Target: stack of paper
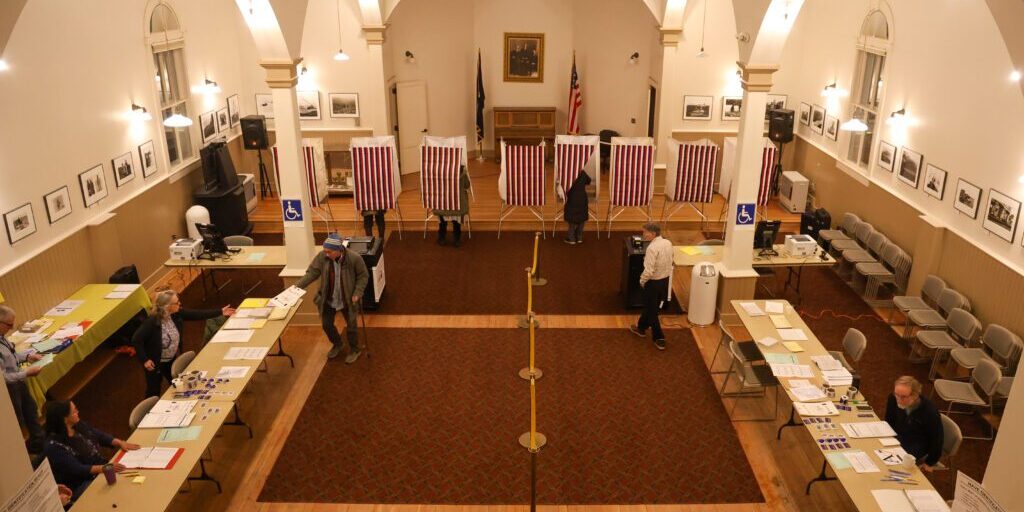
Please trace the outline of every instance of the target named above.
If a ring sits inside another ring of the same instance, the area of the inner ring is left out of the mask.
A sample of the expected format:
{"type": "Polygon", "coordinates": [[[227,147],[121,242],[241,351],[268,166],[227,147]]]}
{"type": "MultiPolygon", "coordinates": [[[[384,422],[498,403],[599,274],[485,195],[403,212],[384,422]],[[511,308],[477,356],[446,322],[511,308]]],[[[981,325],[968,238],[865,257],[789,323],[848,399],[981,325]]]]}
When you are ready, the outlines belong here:
{"type": "Polygon", "coordinates": [[[273,306],[291,307],[298,303],[299,299],[304,296],[306,292],[304,289],[295,286],[291,286],[273,298],[266,304],[273,306]]]}
{"type": "Polygon", "coordinates": [[[783,342],[783,346],[791,352],[803,352],[804,349],[799,343],[791,341],[783,342]]]}
{"type": "Polygon", "coordinates": [[[249,318],[264,319],[270,316],[270,315],[274,308],[268,307],[261,307],[257,308],[240,308],[236,310],[236,313],[233,318],[249,318]]]}
{"type": "Polygon", "coordinates": [[[856,451],[845,452],[846,457],[857,473],[868,473],[881,472],[877,465],[873,462],[868,454],[862,451],[858,450],[856,451]]]}
{"type": "Polygon", "coordinates": [[[56,339],[61,340],[69,338],[76,338],[80,336],[84,333],[84,328],[78,324],[72,324],[63,326],[55,332],[51,334],[51,339],[56,339]]]}
{"type": "Polygon", "coordinates": [[[169,469],[173,464],[179,454],[184,449],[180,448],[170,448],[144,447],[136,450],[124,452],[117,462],[130,469],[169,469]]]}
{"type": "Polygon", "coordinates": [[[222,327],[222,329],[234,330],[243,329],[256,329],[264,327],[267,320],[258,318],[241,318],[236,316],[228,319],[222,327]]]}
{"type": "Polygon", "coordinates": [[[84,302],[84,300],[66,300],[50,309],[45,315],[50,317],[57,316],[67,316],[84,302]]]}
{"type": "Polygon", "coordinates": [[[791,364],[769,363],[773,374],[777,377],[795,377],[810,378],[814,376],[809,365],[791,364]]]}
{"type": "Polygon", "coordinates": [[[263,298],[245,298],[239,306],[238,309],[255,308],[261,308],[266,306],[269,299],[263,298]]]}
{"type": "Polygon", "coordinates": [[[290,310],[290,307],[274,307],[271,313],[268,318],[268,320],[282,320],[286,318],[290,310]]]}
{"type": "Polygon", "coordinates": [[[252,329],[239,329],[235,330],[231,329],[221,329],[211,338],[210,343],[244,343],[250,340],[254,332],[252,329]]]}
{"type": "Polygon", "coordinates": [[[949,507],[936,490],[908,490],[886,489],[876,489],[871,491],[880,509],[886,512],[949,512],[949,507]]]}
{"type": "Polygon", "coordinates": [[[832,386],[847,386],[852,384],[852,376],[849,371],[843,368],[832,370],[823,370],[821,373],[825,382],[832,386]]]}
{"type": "Polygon", "coordinates": [[[741,302],[740,304],[741,308],[745,311],[748,316],[754,317],[766,315],[757,304],[753,302],[741,302]]]}
{"type": "Polygon", "coordinates": [[[186,414],[192,412],[196,404],[196,401],[159,400],[150,410],[151,413],[171,414],[186,414]]]}
{"type": "Polygon", "coordinates": [[[798,414],[805,417],[810,416],[832,416],[840,414],[832,402],[827,401],[825,402],[810,403],[798,402],[793,402],[793,406],[798,414]]]}
{"type": "Polygon", "coordinates": [[[182,427],[190,425],[196,413],[178,414],[167,414],[150,412],[143,419],[137,427],[141,429],[150,428],[169,428],[182,427]]]}
{"type": "Polygon", "coordinates": [[[870,421],[872,422],[849,423],[842,423],[841,426],[848,436],[854,438],[896,437],[896,433],[888,423],[884,421],[870,421]]]}
{"type": "Polygon", "coordinates": [[[265,358],[269,350],[269,347],[231,347],[224,356],[224,360],[261,360],[265,358]]]}
{"type": "MultiPolygon", "coordinates": [[[[807,387],[795,387],[790,389],[790,391],[796,399],[805,402],[817,401],[826,398],[827,396],[820,388],[812,386],[807,387]]],[[[830,406],[831,402],[829,402],[830,406]]]]}
{"type": "Polygon", "coordinates": [[[772,337],[767,337],[760,339],[756,340],[757,342],[766,347],[770,347],[778,343],[778,340],[772,337]]]}
{"type": "Polygon", "coordinates": [[[765,355],[765,360],[767,363],[784,364],[796,364],[798,361],[796,356],[790,354],[778,353],[769,353],[765,355]]]}
{"type": "Polygon", "coordinates": [[[822,370],[835,370],[843,367],[840,361],[830,355],[820,355],[816,356],[811,356],[812,361],[822,370]]]}
{"type": "Polygon", "coordinates": [[[784,302],[778,301],[765,301],[765,311],[769,314],[784,314],[784,302]]]}
{"type": "Polygon", "coordinates": [[[808,339],[805,333],[800,329],[779,329],[778,332],[782,340],[787,341],[805,341],[808,339]]]}
{"type": "Polygon", "coordinates": [[[904,491],[908,499],[917,512],[947,512],[950,510],[945,501],[937,491],[933,490],[908,490],[904,491]]]}
{"type": "Polygon", "coordinates": [[[774,326],[778,329],[787,329],[792,327],[792,326],[788,319],[784,315],[778,314],[773,314],[768,316],[769,317],[774,326]]]}

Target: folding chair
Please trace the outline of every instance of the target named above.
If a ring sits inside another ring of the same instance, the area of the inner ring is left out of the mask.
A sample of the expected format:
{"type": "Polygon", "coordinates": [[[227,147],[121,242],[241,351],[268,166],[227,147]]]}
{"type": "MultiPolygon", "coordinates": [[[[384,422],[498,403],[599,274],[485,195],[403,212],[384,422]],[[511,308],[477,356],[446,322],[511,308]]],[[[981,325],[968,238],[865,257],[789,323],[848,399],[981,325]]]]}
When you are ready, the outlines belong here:
{"type": "Polygon", "coordinates": [[[868,238],[876,231],[870,223],[860,221],[856,226],[854,230],[853,238],[842,240],[835,240],[830,244],[829,253],[838,259],[842,257],[842,253],[847,250],[851,250],[866,249],[868,238]]]}
{"type": "Polygon", "coordinates": [[[938,299],[943,290],[947,287],[946,283],[940,277],[933,275],[929,275],[925,277],[920,296],[896,296],[892,298],[893,307],[890,314],[889,323],[893,323],[895,312],[898,311],[905,316],[912,310],[928,310],[937,307],[938,299]]]}
{"type": "Polygon", "coordinates": [[[922,330],[917,332],[916,337],[917,343],[912,346],[909,358],[913,362],[919,362],[928,361],[927,357],[918,356],[917,344],[921,345],[924,349],[933,351],[929,379],[934,380],[939,363],[944,354],[970,344],[981,331],[981,322],[971,314],[962,308],[952,308],[947,320],[948,331],[938,330],[922,330]]]}
{"type": "Polygon", "coordinates": [[[774,421],[777,416],[779,399],[778,394],[779,381],[773,374],[769,365],[752,365],[735,341],[730,341],[728,346],[731,359],[730,368],[726,375],[720,390],[720,397],[733,397],[734,401],[729,413],[730,420],[735,422],[748,421],[774,421]],[[734,419],[733,415],[740,398],[751,397],[764,397],[768,387],[775,387],[774,412],[772,417],[739,419],[734,419]],[[735,375],[740,387],[738,391],[726,392],[731,375],[735,375]],[[755,390],[760,390],[759,395],[755,390]]]}
{"type": "Polygon", "coordinates": [[[890,243],[887,237],[879,231],[872,231],[868,237],[865,248],[847,249],[842,251],[838,263],[838,268],[837,273],[840,275],[852,275],[853,271],[853,266],[859,263],[868,263],[877,262],[884,247],[890,243]]]}
{"type": "Polygon", "coordinates": [[[952,288],[946,288],[940,294],[938,302],[938,310],[913,310],[908,313],[904,333],[904,337],[909,339],[911,333],[914,327],[922,329],[947,329],[947,316],[953,309],[958,308],[970,312],[971,308],[970,303],[966,297],[952,288]]]}
{"type": "Polygon", "coordinates": [[[850,239],[853,235],[857,223],[862,221],[857,215],[847,211],[843,215],[837,229],[833,229],[819,230],[818,237],[822,243],[824,248],[828,250],[832,241],[837,240],[850,239]]]}
{"type": "Polygon", "coordinates": [[[545,205],[545,171],[544,157],[545,145],[543,141],[538,145],[508,145],[502,140],[500,144],[502,153],[501,168],[498,181],[499,195],[502,201],[498,219],[498,238],[500,238],[502,222],[518,208],[525,208],[541,222],[541,234],[546,232],[545,221],[540,209],[545,205]]]}
{"type": "Polygon", "coordinates": [[[356,213],[354,223],[357,232],[361,211],[394,210],[398,219],[399,233],[401,239],[403,232],[403,218],[397,199],[401,193],[402,188],[397,158],[395,139],[393,135],[375,137],[355,137],[350,141],[353,172],[353,202],[356,213]]]}
{"type": "Polygon", "coordinates": [[[723,374],[728,373],[728,370],[720,370],[716,371],[714,368],[719,352],[722,347],[728,347],[730,343],[736,343],[744,361],[753,362],[764,361],[764,356],[757,347],[755,341],[749,339],[749,334],[746,340],[737,340],[737,334],[733,329],[743,328],[742,324],[730,325],[725,324],[724,320],[719,319],[718,324],[720,331],[720,339],[709,365],[709,373],[714,374],[723,374]]]}
{"type": "MultiPolygon", "coordinates": [[[[955,476],[954,457],[958,452],[964,438],[961,430],[957,424],[948,416],[944,414],[940,414],[940,418],[943,430],[943,442],[940,460],[932,469],[939,471],[949,471],[955,476]]],[[[952,479],[950,493],[955,489],[955,479],[952,479]]]]}
{"type": "MultiPolygon", "coordinates": [[[[996,364],[990,360],[981,360],[978,365],[971,373],[970,381],[966,382],[953,380],[941,379],[935,380],[932,393],[948,403],[946,414],[973,414],[976,407],[988,407],[990,415],[994,415],[993,399],[1002,378],[1001,372],[996,364]],[[972,411],[954,411],[953,407],[958,404],[966,405],[972,407],[972,411]]],[[[993,440],[995,433],[990,423],[990,435],[986,437],[977,437],[963,436],[967,439],[993,440]]]]}
{"type": "Polygon", "coordinates": [[[985,330],[981,338],[981,348],[958,347],[951,350],[950,355],[952,361],[962,368],[972,370],[983,360],[991,361],[998,366],[1000,370],[1010,374],[1014,373],[1024,345],[1021,338],[1004,327],[996,324],[990,324],[985,330]]]}
{"type": "Polygon", "coordinates": [[[842,344],[843,351],[827,351],[830,355],[841,363],[843,367],[854,374],[855,369],[850,362],[851,359],[854,363],[859,362],[866,350],[867,340],[865,336],[860,330],[853,328],[849,328],[844,336],[842,344]],[[849,360],[845,357],[849,355],[849,360]]]}
{"type": "Polygon", "coordinates": [[[595,232],[600,233],[600,220],[597,214],[597,206],[600,200],[601,180],[601,154],[599,137],[595,136],[556,135],[555,146],[554,172],[555,176],[553,186],[556,199],[562,201],[562,207],[558,209],[552,220],[552,235],[554,236],[558,219],[564,218],[564,205],[566,194],[580,172],[587,172],[591,178],[594,193],[589,211],[589,217],[597,223],[595,232]]]}
{"type": "Polygon", "coordinates": [[[853,287],[858,289],[858,276],[864,280],[864,286],[862,296],[866,303],[873,306],[888,305],[889,301],[876,299],[880,287],[887,286],[892,288],[894,295],[905,291],[910,272],[912,261],[909,255],[895,244],[889,244],[883,250],[881,262],[865,263],[859,263],[854,266],[853,287]]]}

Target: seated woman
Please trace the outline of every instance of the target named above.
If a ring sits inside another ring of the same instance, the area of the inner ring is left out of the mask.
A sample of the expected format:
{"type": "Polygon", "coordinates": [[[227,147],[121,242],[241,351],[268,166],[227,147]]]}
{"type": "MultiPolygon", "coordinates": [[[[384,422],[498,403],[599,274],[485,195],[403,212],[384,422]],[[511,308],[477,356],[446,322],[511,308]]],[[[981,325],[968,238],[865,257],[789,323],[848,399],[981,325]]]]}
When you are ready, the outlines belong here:
{"type": "Polygon", "coordinates": [[[172,363],[180,351],[183,324],[185,320],[205,320],[223,315],[230,316],[236,311],[228,305],[221,309],[195,310],[182,308],[178,295],[174,290],[166,290],[158,293],[155,298],[153,309],[134,334],[132,340],[138,358],[144,365],[146,381],[146,397],[159,396],[161,392],[161,383],[165,378],[169,383],[172,379],[171,372],[172,363]]]}
{"type": "MultiPolygon", "coordinates": [[[[94,477],[102,472],[103,467],[109,460],[99,452],[98,445],[126,450],[137,450],[139,446],[113,437],[81,421],[76,406],[71,401],[50,401],[45,406],[45,428],[47,435],[43,452],[50,464],[57,483],[68,487],[72,490],[73,498],[77,499],[92,481],[94,477]]],[[[114,469],[119,472],[125,470],[124,466],[114,463],[114,469]]]]}

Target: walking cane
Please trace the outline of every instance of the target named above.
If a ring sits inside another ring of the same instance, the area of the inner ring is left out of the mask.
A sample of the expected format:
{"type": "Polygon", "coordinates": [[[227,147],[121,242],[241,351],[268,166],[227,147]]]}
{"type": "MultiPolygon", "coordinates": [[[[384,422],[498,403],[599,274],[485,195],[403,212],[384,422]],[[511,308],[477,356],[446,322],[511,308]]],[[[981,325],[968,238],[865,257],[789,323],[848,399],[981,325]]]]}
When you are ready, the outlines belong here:
{"type": "Polygon", "coordinates": [[[365,322],[365,312],[363,306],[363,300],[358,301],[358,302],[363,334],[363,342],[368,360],[371,356],[371,354],[368,343],[367,330],[365,322]]]}

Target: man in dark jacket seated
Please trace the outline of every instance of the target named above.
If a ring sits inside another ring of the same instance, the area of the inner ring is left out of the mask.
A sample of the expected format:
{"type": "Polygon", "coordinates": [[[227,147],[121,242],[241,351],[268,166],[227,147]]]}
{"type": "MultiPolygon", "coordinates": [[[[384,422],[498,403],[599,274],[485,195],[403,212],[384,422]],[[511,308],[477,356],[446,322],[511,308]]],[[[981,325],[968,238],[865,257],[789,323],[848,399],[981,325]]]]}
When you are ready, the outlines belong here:
{"type": "Polygon", "coordinates": [[[923,471],[931,472],[940,459],[943,443],[943,429],[939,412],[933,403],[926,397],[921,395],[922,384],[912,376],[901,376],[895,382],[893,394],[888,398],[885,420],[896,431],[898,440],[904,450],[915,457],[918,464],[923,471]]]}

